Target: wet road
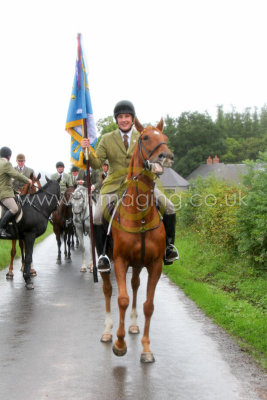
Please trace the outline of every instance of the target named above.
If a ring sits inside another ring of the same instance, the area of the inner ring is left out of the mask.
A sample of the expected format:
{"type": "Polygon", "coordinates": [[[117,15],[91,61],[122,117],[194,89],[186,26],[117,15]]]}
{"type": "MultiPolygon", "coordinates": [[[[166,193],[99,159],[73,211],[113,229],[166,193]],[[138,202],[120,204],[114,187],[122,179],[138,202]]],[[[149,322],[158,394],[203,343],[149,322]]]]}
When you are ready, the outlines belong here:
{"type": "MultiPolygon", "coordinates": [[[[20,262],[16,260],[14,281],[10,282],[5,279],[6,270],[0,272],[0,400],[41,400],[45,399],[60,400],[116,400],[120,399],[157,400],[169,399],[182,400],[256,400],[267,398],[264,376],[244,353],[217,327],[174,285],[165,276],[161,277],[156,293],[155,310],[151,325],[151,347],[156,359],[154,364],[140,364],[141,342],[141,335],[127,335],[128,354],[120,359],[114,355],[110,344],[100,343],[105,314],[101,280],[94,284],[92,274],[79,272],[81,256],[79,250],[72,251],[72,263],[59,265],[55,263],[57,251],[55,239],[52,235],[35,247],[33,258],[38,275],[34,280],[36,290],[26,291],[19,267],[20,262]]],[[[145,296],[146,271],[142,271],[138,306],[140,327],[142,332],[143,323],[142,306],[145,296]]],[[[114,288],[112,301],[113,309],[114,333],[116,332],[118,317],[117,311],[116,288],[114,288]]]]}

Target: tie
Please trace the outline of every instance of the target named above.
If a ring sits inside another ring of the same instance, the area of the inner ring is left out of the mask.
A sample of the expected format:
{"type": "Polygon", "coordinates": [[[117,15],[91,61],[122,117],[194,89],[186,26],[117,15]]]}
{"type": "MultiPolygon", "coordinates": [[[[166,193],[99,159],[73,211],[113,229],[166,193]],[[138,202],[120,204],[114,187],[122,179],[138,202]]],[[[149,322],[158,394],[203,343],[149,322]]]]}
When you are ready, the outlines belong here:
{"type": "Polygon", "coordinates": [[[23,169],[21,168],[20,167],[19,172],[22,173],[23,169]]]}
{"type": "Polygon", "coordinates": [[[128,143],[128,136],[129,135],[125,134],[123,136],[124,147],[125,146],[127,152],[129,146],[128,143]]]}

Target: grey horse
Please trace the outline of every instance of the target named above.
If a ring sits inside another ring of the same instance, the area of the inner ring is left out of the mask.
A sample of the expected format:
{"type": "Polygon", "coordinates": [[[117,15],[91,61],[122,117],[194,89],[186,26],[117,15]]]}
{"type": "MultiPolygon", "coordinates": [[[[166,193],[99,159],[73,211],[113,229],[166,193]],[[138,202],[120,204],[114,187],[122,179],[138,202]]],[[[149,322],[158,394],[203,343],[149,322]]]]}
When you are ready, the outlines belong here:
{"type": "MultiPolygon", "coordinates": [[[[80,270],[82,272],[86,272],[88,268],[93,273],[93,268],[92,253],[90,235],[91,235],[90,224],[89,206],[88,197],[88,189],[84,187],[79,185],[72,194],[70,201],[72,206],[73,216],[73,221],[80,244],[80,246],[82,253],[82,264],[80,270]],[[89,263],[87,268],[86,263],[84,240],[84,235],[88,236],[89,240],[89,263]]],[[[94,201],[93,203],[93,211],[94,209],[94,201]]]]}

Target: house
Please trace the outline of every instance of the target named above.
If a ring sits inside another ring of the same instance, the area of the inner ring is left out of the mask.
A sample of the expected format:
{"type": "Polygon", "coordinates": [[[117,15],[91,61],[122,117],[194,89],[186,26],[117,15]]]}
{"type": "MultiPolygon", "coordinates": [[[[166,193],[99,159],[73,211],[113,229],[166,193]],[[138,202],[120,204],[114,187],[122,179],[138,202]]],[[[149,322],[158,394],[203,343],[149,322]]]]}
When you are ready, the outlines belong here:
{"type": "Polygon", "coordinates": [[[186,179],[189,181],[195,179],[199,176],[205,178],[210,176],[214,176],[215,178],[224,180],[229,183],[233,183],[240,184],[242,181],[242,176],[246,174],[248,170],[247,164],[228,164],[220,163],[218,158],[216,155],[213,159],[209,156],[205,164],[200,165],[197,169],[192,172],[186,179]]]}
{"type": "Polygon", "coordinates": [[[173,190],[176,192],[180,190],[181,191],[187,190],[189,185],[189,182],[183,178],[171,168],[164,168],[164,170],[163,174],[159,177],[165,190],[173,190]]]}

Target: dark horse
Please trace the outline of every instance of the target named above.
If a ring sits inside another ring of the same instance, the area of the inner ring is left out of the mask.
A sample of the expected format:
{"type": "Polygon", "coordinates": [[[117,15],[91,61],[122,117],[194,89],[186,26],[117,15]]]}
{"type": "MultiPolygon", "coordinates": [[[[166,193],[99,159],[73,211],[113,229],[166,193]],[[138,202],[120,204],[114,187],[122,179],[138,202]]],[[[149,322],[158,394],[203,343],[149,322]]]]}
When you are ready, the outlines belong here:
{"type": "MultiPolygon", "coordinates": [[[[33,174],[31,174],[30,179],[32,180],[33,184],[31,185],[28,183],[23,186],[20,192],[20,197],[26,195],[36,193],[36,191],[40,189],[41,188],[40,177],[41,179],[41,175],[40,172],[36,178],[33,174]]],[[[6,279],[11,280],[12,280],[14,275],[13,270],[13,264],[16,253],[16,246],[17,240],[14,239],[13,241],[12,239],[11,257],[9,269],[8,273],[6,275],[6,279]]],[[[25,255],[24,242],[20,238],[19,243],[19,247],[20,245],[22,264],[21,268],[22,272],[24,269],[25,259],[25,255]]],[[[37,275],[36,271],[32,268],[31,269],[31,276],[35,276],[37,275]]]]}
{"type": "Polygon", "coordinates": [[[73,221],[72,206],[70,202],[70,198],[72,193],[73,193],[75,188],[67,185],[67,188],[62,197],[57,208],[53,213],[52,217],[53,223],[53,229],[56,236],[57,243],[58,249],[57,264],[61,264],[61,238],[63,235],[64,247],[64,253],[66,262],[71,262],[71,250],[70,252],[72,238],[75,232],[73,221]]]}
{"type": "MultiPolygon", "coordinates": [[[[140,283],[139,275],[143,267],[146,267],[148,273],[147,290],[147,297],[143,307],[145,318],[144,332],[142,339],[143,350],[141,356],[141,362],[154,362],[154,357],[151,351],[149,335],[150,322],[154,309],[154,293],[162,271],[162,265],[166,244],[165,230],[162,219],[155,204],[154,187],[155,175],[163,173],[163,167],[171,167],[173,160],[173,155],[167,145],[167,137],[162,133],[163,127],[163,120],[155,127],[151,126],[144,128],[136,118],[135,125],[140,134],[139,139],[134,151],[127,175],[127,189],[118,205],[112,224],[112,235],[114,244],[113,251],[114,268],[118,287],[118,302],[120,315],[117,333],[117,339],[114,344],[113,351],[117,356],[123,356],[127,351],[125,339],[125,315],[129,302],[129,296],[127,292],[126,277],[128,268],[132,265],[132,278],[131,282],[133,293],[133,300],[129,333],[139,333],[136,308],[137,298],[137,293],[140,283]]],[[[101,338],[101,342],[110,342],[112,338],[111,330],[113,325],[110,314],[110,303],[112,292],[110,273],[101,273],[106,304],[106,311],[105,330],[101,338]]]]}
{"type": "Polygon", "coordinates": [[[23,274],[26,288],[30,290],[34,288],[30,273],[33,249],[35,239],[43,234],[46,230],[49,217],[53,211],[57,208],[58,202],[60,195],[60,187],[58,181],[49,179],[46,177],[47,182],[38,192],[24,197],[22,203],[22,207],[23,215],[21,219],[16,225],[16,234],[14,234],[14,239],[20,239],[24,241],[25,247],[25,264],[23,274]]]}

